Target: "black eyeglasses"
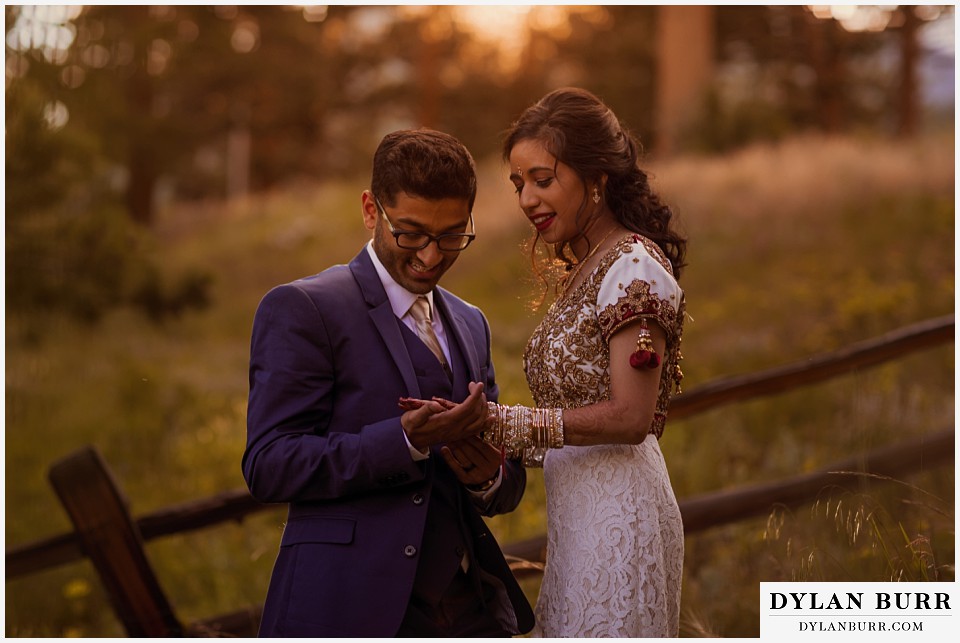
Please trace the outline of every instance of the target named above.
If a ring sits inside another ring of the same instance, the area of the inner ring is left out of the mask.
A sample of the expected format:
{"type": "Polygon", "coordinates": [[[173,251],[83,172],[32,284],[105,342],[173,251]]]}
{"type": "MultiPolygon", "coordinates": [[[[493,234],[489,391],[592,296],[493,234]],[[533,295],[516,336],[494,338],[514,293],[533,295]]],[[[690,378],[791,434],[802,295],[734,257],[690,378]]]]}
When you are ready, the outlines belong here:
{"type": "Polygon", "coordinates": [[[434,236],[426,233],[415,232],[397,231],[389,220],[383,207],[376,196],[374,196],[375,203],[397,244],[401,248],[411,250],[419,250],[424,248],[432,242],[436,242],[439,250],[446,252],[459,252],[466,248],[475,238],[475,228],[472,211],[469,215],[469,222],[472,233],[446,233],[434,236]]]}

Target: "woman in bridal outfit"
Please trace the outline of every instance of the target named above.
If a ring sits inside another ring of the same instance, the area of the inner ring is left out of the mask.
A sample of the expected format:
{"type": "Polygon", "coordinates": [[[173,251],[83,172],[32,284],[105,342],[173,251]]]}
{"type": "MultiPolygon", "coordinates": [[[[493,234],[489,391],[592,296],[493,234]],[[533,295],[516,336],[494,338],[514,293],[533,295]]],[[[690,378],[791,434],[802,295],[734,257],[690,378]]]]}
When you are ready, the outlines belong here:
{"type": "Polygon", "coordinates": [[[535,634],[547,637],[677,637],[684,544],[681,517],[659,441],[664,430],[670,398],[682,379],[680,346],[685,310],[684,293],[678,284],[687,240],[676,231],[672,211],[655,195],[638,163],[639,144],[602,100],[582,89],[566,88],[552,91],[522,113],[506,134],[503,151],[522,211],[563,276],[556,281],[556,297],[525,347],[524,368],[536,409],[490,405],[495,441],[522,444],[527,466],[543,466],[547,499],[548,557],[537,605],[535,634]]]}

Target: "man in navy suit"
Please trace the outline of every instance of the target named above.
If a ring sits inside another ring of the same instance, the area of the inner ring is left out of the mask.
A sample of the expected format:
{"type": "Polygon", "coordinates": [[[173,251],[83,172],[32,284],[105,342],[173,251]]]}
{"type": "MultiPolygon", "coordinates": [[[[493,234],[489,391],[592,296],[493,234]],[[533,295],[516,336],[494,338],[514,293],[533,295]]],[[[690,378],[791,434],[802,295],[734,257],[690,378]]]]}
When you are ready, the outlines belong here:
{"type": "Polygon", "coordinates": [[[251,493],[261,501],[289,503],[289,511],[261,620],[260,636],[398,636],[489,637],[526,633],[533,627],[533,614],[482,517],[512,511],[519,504],[526,482],[524,468],[478,437],[487,422],[486,402],[497,400],[488,324],[481,311],[436,284],[474,237],[472,209],[476,193],[475,163],[464,146],[448,134],[423,129],[395,132],[384,137],[374,156],[371,187],[360,196],[364,223],[373,238],[347,266],[334,266],[317,275],[274,288],[260,301],[252,331],[247,445],[241,466],[251,493]],[[399,406],[400,398],[428,400],[436,397],[459,402],[454,406],[436,403],[399,406]]]}

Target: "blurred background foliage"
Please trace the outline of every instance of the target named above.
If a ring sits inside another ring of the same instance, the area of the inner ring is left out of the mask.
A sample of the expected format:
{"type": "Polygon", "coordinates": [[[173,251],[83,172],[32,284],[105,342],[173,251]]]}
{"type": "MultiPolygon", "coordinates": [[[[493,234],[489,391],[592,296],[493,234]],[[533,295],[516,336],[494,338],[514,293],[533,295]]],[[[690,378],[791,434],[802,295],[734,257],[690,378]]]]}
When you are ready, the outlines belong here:
{"type": "MultiPolygon", "coordinates": [[[[243,485],[238,466],[244,443],[248,333],[258,299],[272,286],[351,259],[366,237],[356,204],[368,180],[370,155],[383,134],[402,127],[430,126],[456,134],[479,160],[478,241],[451,271],[445,285],[484,308],[492,325],[499,382],[508,403],[530,401],[518,357],[541,312],[530,309],[538,293],[522,243],[528,235],[499,159],[499,134],[529,104],[557,85],[581,85],[601,95],[643,142],[654,185],[673,206],[691,240],[684,282],[691,317],[684,340],[686,387],[835,349],[954,309],[954,63],[952,6],[851,7],[791,6],[656,7],[652,6],[28,6],[6,5],[5,9],[6,541],[9,547],[70,529],[44,477],[51,463],[80,445],[97,445],[139,514],[243,485]]],[[[867,491],[688,537],[684,589],[684,635],[757,636],[759,580],[953,579],[953,469],[928,472],[891,490],[867,491]]],[[[952,426],[954,347],[944,347],[808,389],[726,408],[671,425],[662,442],[678,497],[809,471],[870,448],[952,426]]],[[[151,542],[147,550],[181,619],[198,619],[262,602],[284,514],[277,509],[244,522],[151,542]]],[[[7,636],[121,635],[93,570],[84,562],[6,582],[7,636]]],[[[520,511],[490,521],[502,543],[544,532],[542,481],[535,471],[520,511]]]]}

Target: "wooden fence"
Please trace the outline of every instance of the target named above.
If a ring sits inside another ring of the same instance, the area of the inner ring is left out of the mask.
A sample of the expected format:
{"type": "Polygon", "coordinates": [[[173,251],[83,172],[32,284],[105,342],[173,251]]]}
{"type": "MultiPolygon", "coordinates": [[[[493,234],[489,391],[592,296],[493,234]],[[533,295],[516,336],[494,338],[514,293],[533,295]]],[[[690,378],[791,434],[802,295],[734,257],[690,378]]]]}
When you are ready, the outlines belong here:
{"type": "MultiPolygon", "coordinates": [[[[146,557],[143,544],[152,539],[240,519],[255,512],[277,508],[255,501],[244,488],[162,509],[135,519],[128,512],[128,505],[107,466],[96,450],[88,446],[52,465],[49,479],[75,527],[74,531],[8,549],[6,553],[6,573],[9,580],[84,558],[90,558],[126,631],[130,636],[255,636],[260,608],[251,608],[189,624],[181,623],[176,617],[146,557]]],[[[840,461],[815,472],[775,481],[715,492],[679,500],[686,534],[767,513],[775,506],[795,507],[814,499],[827,488],[856,488],[867,478],[880,481],[920,470],[944,465],[954,460],[954,428],[950,426],[936,433],[840,461]]],[[[686,417],[730,403],[782,392],[871,366],[917,351],[954,341],[954,315],[924,321],[847,348],[758,373],[715,380],[676,397],[671,406],[671,418],[686,417]]],[[[545,535],[503,547],[518,576],[537,571],[547,552],[545,535]]]]}

